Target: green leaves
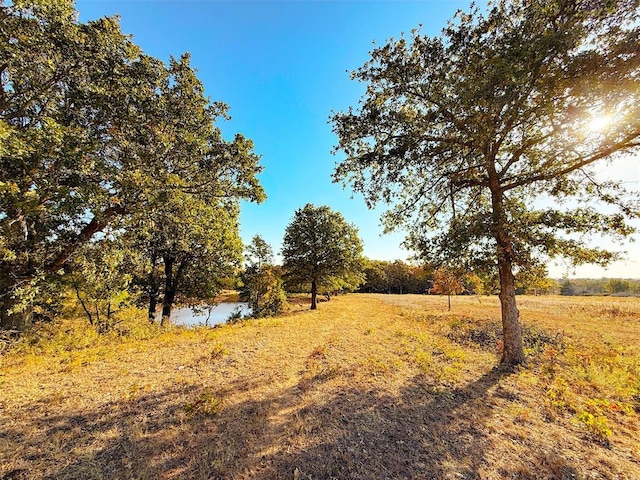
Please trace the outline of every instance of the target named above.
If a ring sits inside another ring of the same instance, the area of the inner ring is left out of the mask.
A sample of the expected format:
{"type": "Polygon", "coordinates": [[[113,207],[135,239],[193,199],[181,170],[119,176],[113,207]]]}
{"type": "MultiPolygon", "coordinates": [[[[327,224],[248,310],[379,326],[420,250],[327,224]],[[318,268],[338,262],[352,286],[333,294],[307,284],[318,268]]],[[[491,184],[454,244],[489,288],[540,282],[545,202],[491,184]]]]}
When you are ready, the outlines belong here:
{"type": "Polygon", "coordinates": [[[418,31],[373,50],[369,61],[352,75],[368,87],[358,109],[334,114],[332,120],[339,142],[336,148],[347,155],[337,166],[333,178],[362,193],[369,206],[388,201],[393,206],[384,218],[387,231],[402,225],[411,232],[410,245],[419,246],[419,238],[434,238],[434,232],[448,231],[447,238],[464,252],[474,242],[495,251],[495,198],[499,197],[508,223],[502,225],[505,238],[520,243],[519,250],[553,255],[570,253],[576,250],[556,248],[546,252],[539,247],[546,242],[527,234],[535,224],[545,237],[550,229],[585,233],[585,227],[622,236],[633,233],[620,215],[598,216],[588,202],[599,199],[617,208],[623,216],[638,217],[637,202],[630,202],[620,183],[600,181],[594,173],[594,163],[624,152],[637,151],[640,136],[639,93],[640,52],[628,42],[638,36],[638,2],[611,2],[612,8],[599,1],[587,4],[559,2],[542,3],[500,1],[484,15],[477,8],[468,13],[459,13],[438,37],[425,37],[418,31]],[[573,211],[556,209],[554,215],[519,218],[531,210],[538,195],[561,198],[576,196],[579,206],[573,211]],[[607,128],[597,132],[589,129],[595,115],[612,115],[607,128]],[[558,223],[552,227],[550,217],[554,216],[558,223]]]}
{"type": "Polygon", "coordinates": [[[134,299],[129,288],[132,280],[132,274],[127,272],[133,272],[138,255],[134,252],[111,240],[105,240],[100,242],[87,244],[83,246],[79,255],[74,258],[71,275],[67,278],[90,323],[94,326],[99,333],[105,333],[111,329],[118,320],[117,315],[120,309],[131,304],[134,299]]]}
{"type": "MultiPolygon", "coordinates": [[[[0,4],[0,294],[0,325],[10,325],[9,313],[19,286],[48,282],[85,242],[112,224],[119,234],[137,229],[138,238],[157,235],[166,252],[168,238],[175,238],[173,246],[185,258],[204,258],[226,272],[238,264],[242,246],[237,232],[238,200],[261,201],[266,196],[255,175],[262,171],[251,141],[238,134],[232,141],[225,140],[215,122],[227,118],[227,106],[204,97],[204,88],[185,55],[166,64],[146,55],[121,32],[117,18],[104,18],[84,24],[79,22],[72,1],[24,0],[0,4]],[[189,249],[196,249],[201,255],[193,255],[189,249]]],[[[207,285],[208,292],[213,281],[193,278],[193,285],[207,285]]]]}
{"type": "Polygon", "coordinates": [[[458,13],[437,38],[429,38],[414,30],[410,40],[401,37],[373,50],[369,61],[351,75],[368,86],[357,110],[334,114],[332,119],[339,143],[335,149],[343,151],[347,157],[337,166],[333,177],[363,194],[369,208],[382,201],[394,205],[384,218],[387,231],[402,225],[410,232],[406,243],[433,265],[454,264],[499,271],[505,343],[503,362],[516,365],[524,360],[515,296],[514,269],[524,271],[553,256],[564,256],[575,263],[612,261],[614,254],[586,246],[585,232],[601,232],[621,238],[634,232],[623,217],[638,217],[637,202],[629,200],[620,182],[602,182],[596,174],[595,163],[618,155],[636,153],[640,144],[640,51],[636,40],[640,35],[640,5],[637,0],[532,2],[501,0],[490,5],[486,15],[473,6],[470,13],[458,13]],[[618,210],[615,214],[599,215],[591,207],[591,202],[599,200],[618,210]],[[537,212],[536,201],[541,197],[555,206],[545,213],[537,212]],[[605,128],[593,128],[593,117],[610,117],[605,128]],[[575,208],[561,209],[568,197],[574,200],[575,208]]]}
{"type": "Polygon", "coordinates": [[[363,269],[362,244],[355,226],[348,224],[340,213],[331,211],[326,205],[318,207],[308,203],[303,208],[296,210],[293,220],[286,228],[282,252],[286,284],[312,284],[312,309],[315,304],[315,290],[323,284],[329,285],[342,282],[350,285],[354,288],[365,279],[360,275],[363,269]]]}
{"type": "Polygon", "coordinates": [[[273,252],[271,247],[260,235],[255,235],[250,243],[246,248],[245,258],[248,263],[241,277],[243,285],[241,289],[241,297],[248,301],[253,317],[257,318],[276,315],[282,312],[287,305],[285,292],[283,287],[282,268],[273,265],[273,252]]]}

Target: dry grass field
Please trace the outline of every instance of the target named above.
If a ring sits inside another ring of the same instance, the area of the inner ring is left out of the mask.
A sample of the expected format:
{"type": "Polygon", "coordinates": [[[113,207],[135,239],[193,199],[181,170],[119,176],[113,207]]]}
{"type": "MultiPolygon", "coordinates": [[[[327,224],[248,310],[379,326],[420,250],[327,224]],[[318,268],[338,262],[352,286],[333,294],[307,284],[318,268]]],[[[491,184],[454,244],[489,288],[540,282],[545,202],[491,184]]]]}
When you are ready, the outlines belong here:
{"type": "Polygon", "coordinates": [[[100,338],[70,321],[24,340],[0,358],[0,478],[9,479],[490,479],[640,479],[640,299],[555,297],[519,297],[529,364],[511,374],[495,369],[500,347],[498,301],[491,297],[453,297],[451,313],[446,311],[446,297],[418,296],[348,295],[321,303],[317,312],[305,311],[301,305],[285,316],[210,329],[134,329],[119,337],[100,338]]]}

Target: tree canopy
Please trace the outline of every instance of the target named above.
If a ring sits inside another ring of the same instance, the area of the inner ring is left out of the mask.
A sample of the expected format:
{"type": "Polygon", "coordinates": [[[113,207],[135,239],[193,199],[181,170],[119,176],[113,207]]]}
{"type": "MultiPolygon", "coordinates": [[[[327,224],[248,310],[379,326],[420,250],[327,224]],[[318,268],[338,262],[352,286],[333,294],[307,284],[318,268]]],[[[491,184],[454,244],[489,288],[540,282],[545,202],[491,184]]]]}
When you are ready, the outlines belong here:
{"type": "Polygon", "coordinates": [[[252,316],[256,318],[276,315],[280,313],[287,307],[286,294],[283,288],[283,282],[281,268],[273,264],[273,249],[260,235],[254,235],[250,244],[245,247],[246,252],[245,256],[246,262],[245,269],[241,275],[242,286],[240,290],[240,297],[248,302],[252,312],[252,316]]]}
{"type": "Polygon", "coordinates": [[[255,266],[259,271],[263,265],[272,265],[274,260],[273,251],[271,245],[264,240],[260,235],[254,235],[250,244],[246,246],[245,259],[250,267],[255,266]]]}
{"type": "MultiPolygon", "coordinates": [[[[236,230],[235,263],[239,263],[241,245],[237,236],[238,200],[260,201],[265,197],[256,177],[261,170],[251,141],[239,135],[227,142],[214,124],[218,118],[227,118],[227,105],[207,99],[186,54],[168,65],[143,53],[121,30],[117,18],[104,18],[86,23],[78,22],[73,1],[20,0],[0,5],[0,327],[23,329],[29,322],[32,308],[43,288],[49,288],[69,265],[70,256],[119,217],[127,220],[118,223],[119,231],[145,227],[145,234],[161,236],[159,225],[166,234],[186,242],[199,232],[185,231],[187,221],[211,220],[210,229],[236,230]],[[194,204],[194,215],[179,218],[176,206],[194,204]],[[160,218],[160,214],[169,216],[168,222],[160,218]]],[[[205,252],[201,241],[190,246],[205,252]]]]}
{"type": "Polygon", "coordinates": [[[409,39],[401,37],[371,51],[371,59],[351,75],[368,86],[358,108],[334,114],[332,119],[339,142],[336,148],[347,156],[335,169],[334,178],[362,193],[369,207],[385,201],[394,204],[383,219],[388,230],[403,225],[409,232],[407,244],[433,265],[451,263],[498,270],[505,347],[502,362],[511,365],[524,361],[513,273],[542,264],[550,257],[563,256],[578,264],[586,262],[605,264],[616,257],[616,253],[589,246],[590,235],[609,235],[621,240],[635,231],[626,220],[640,217],[637,195],[630,194],[620,182],[602,181],[597,174],[597,164],[635,152],[640,144],[640,69],[638,1],[616,0],[501,1],[493,3],[485,14],[475,7],[469,13],[459,12],[438,37],[428,37],[415,30],[409,39]]]}
{"type": "Polygon", "coordinates": [[[434,273],[434,277],[432,289],[433,293],[447,295],[448,299],[448,310],[451,311],[451,294],[455,295],[464,292],[464,285],[462,281],[463,273],[446,267],[438,269],[434,273]]]}
{"type": "Polygon", "coordinates": [[[295,211],[292,221],[286,228],[282,251],[286,282],[292,284],[309,284],[312,297],[311,309],[317,309],[316,299],[320,285],[354,283],[354,289],[362,280],[363,261],[362,254],[363,247],[356,227],[348,223],[339,212],[334,212],[328,207],[309,204],[295,211]]]}

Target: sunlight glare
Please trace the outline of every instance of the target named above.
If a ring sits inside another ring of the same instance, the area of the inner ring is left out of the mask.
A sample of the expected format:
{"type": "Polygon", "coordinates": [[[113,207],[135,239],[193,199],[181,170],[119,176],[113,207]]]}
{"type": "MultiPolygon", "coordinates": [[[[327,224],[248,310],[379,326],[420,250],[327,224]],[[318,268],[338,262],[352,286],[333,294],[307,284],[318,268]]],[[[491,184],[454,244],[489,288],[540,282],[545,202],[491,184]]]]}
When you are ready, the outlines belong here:
{"type": "Polygon", "coordinates": [[[600,115],[592,118],[588,125],[588,130],[592,132],[597,133],[604,131],[611,123],[611,117],[607,115],[600,115]]]}

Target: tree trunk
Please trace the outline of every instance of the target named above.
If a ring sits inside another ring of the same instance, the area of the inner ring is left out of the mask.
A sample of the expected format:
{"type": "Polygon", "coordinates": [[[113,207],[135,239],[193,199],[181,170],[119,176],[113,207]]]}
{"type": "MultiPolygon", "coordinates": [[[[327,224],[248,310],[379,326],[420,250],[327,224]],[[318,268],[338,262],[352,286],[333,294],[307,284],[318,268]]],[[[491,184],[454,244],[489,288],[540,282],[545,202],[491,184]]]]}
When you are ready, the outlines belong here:
{"type": "MultiPolygon", "coordinates": [[[[91,239],[95,233],[103,230],[113,216],[125,214],[125,209],[121,206],[110,206],[98,217],[94,217],[80,232],[76,238],[70,243],[49,263],[44,266],[45,272],[56,272],[62,268],[73,253],[84,243],[91,239]]],[[[16,304],[18,300],[11,298],[21,282],[17,282],[0,289],[0,330],[7,330],[24,331],[31,327],[33,320],[33,309],[31,305],[27,305],[23,311],[14,313],[8,313],[16,304]]],[[[29,242],[33,229],[28,226],[22,227],[27,232],[27,241],[29,242]]],[[[34,268],[30,257],[26,268],[26,272],[33,272],[34,268]]],[[[31,281],[33,277],[25,276],[20,281],[31,281]]]]}
{"type": "Polygon", "coordinates": [[[499,247],[498,260],[498,265],[500,285],[500,292],[499,296],[501,304],[502,321],[503,329],[503,351],[501,363],[508,366],[512,366],[521,364],[525,361],[522,343],[521,327],[519,319],[519,312],[516,305],[515,286],[515,278],[512,272],[512,264],[509,258],[508,252],[500,252],[501,248],[499,247]]]}
{"type": "Polygon", "coordinates": [[[495,170],[495,162],[491,162],[488,166],[492,199],[492,232],[497,244],[497,255],[500,290],[499,297],[501,305],[501,312],[503,331],[503,349],[501,364],[510,368],[523,363],[525,359],[523,350],[521,328],[519,317],[519,312],[516,305],[515,286],[515,278],[513,274],[513,243],[510,237],[508,222],[504,209],[504,193],[499,184],[499,180],[495,170]]]}
{"type": "Polygon", "coordinates": [[[172,309],[172,305],[175,299],[175,291],[171,289],[165,290],[165,294],[163,303],[162,308],[162,316],[160,325],[164,326],[165,323],[169,323],[171,313],[172,309]]]}
{"type": "Polygon", "coordinates": [[[149,296],[148,319],[150,323],[155,323],[155,313],[157,308],[158,292],[157,288],[151,290],[150,288],[149,296]]]}
{"type": "Polygon", "coordinates": [[[109,330],[111,327],[112,308],[112,304],[110,300],[109,299],[107,305],[106,324],[106,329],[104,330],[109,330]]]}
{"type": "Polygon", "coordinates": [[[161,326],[168,322],[170,317],[172,306],[175,296],[175,292],[173,278],[173,266],[174,260],[170,257],[164,257],[165,282],[164,295],[162,309],[161,326]]]}
{"type": "Polygon", "coordinates": [[[177,292],[177,288],[180,280],[188,261],[187,257],[182,258],[175,273],[173,272],[174,258],[168,257],[164,258],[165,268],[165,287],[162,312],[161,327],[166,321],[168,324],[170,317],[173,303],[177,292]]]}
{"type": "Polygon", "coordinates": [[[317,298],[317,285],[315,280],[314,279],[311,283],[311,297],[312,295],[311,302],[311,308],[309,309],[313,310],[317,309],[316,296],[317,298]]]}
{"type": "Polygon", "coordinates": [[[452,310],[451,309],[451,296],[452,295],[448,294],[448,311],[452,310]]]}
{"type": "Polygon", "coordinates": [[[148,278],[149,286],[148,292],[149,296],[148,319],[150,323],[155,323],[155,315],[157,307],[157,302],[159,293],[159,289],[155,277],[154,272],[156,264],[156,256],[157,255],[153,254],[151,260],[151,271],[148,278]]]}
{"type": "Polygon", "coordinates": [[[80,232],[76,238],[62,250],[52,262],[45,267],[47,271],[54,272],[62,268],[72,254],[83,244],[89,241],[97,232],[101,232],[108,224],[112,217],[125,214],[125,208],[121,206],[109,206],[99,217],[95,216],[80,232]]]}

